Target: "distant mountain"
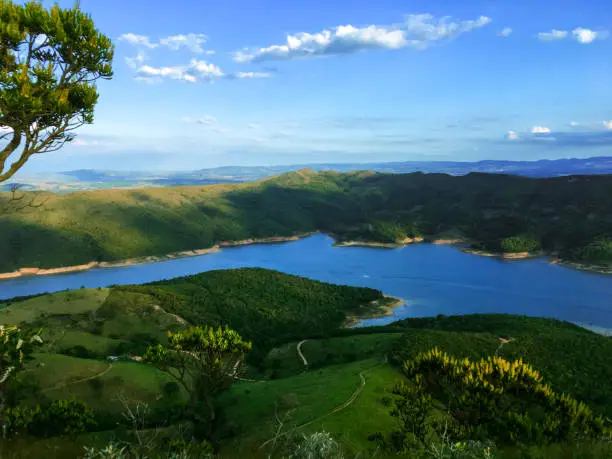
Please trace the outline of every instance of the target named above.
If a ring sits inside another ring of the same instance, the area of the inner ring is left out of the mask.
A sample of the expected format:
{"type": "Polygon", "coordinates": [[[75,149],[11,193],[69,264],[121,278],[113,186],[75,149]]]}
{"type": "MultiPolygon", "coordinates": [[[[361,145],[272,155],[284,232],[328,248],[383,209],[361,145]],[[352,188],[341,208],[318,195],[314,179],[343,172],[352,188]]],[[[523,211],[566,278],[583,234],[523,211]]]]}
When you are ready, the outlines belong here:
{"type": "Polygon", "coordinates": [[[537,178],[575,175],[612,174],[612,157],[594,157],[593,158],[526,161],[487,160],[476,162],[455,162],[451,161],[364,163],[305,164],[274,166],[225,166],[185,172],[121,171],[97,170],[77,170],[36,177],[20,178],[20,182],[30,189],[43,189],[59,192],[67,192],[80,190],[118,188],[134,188],[168,186],[199,185],[253,181],[280,174],[306,168],[317,171],[328,171],[347,172],[359,170],[368,170],[386,173],[409,173],[413,172],[436,173],[444,173],[452,175],[463,175],[473,172],[509,174],[537,178]]]}

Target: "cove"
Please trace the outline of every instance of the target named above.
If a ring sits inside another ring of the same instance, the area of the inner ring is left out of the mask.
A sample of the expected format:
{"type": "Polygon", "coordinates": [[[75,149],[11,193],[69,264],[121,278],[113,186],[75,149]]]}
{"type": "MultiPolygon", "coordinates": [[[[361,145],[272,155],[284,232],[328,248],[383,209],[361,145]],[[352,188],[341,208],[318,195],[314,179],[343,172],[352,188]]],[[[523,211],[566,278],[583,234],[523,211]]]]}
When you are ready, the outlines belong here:
{"type": "Polygon", "coordinates": [[[264,244],[227,248],[212,254],[139,265],[99,269],[67,274],[27,277],[0,281],[0,299],[83,287],[91,288],[122,284],[139,284],[212,270],[245,267],[263,267],[327,282],[376,288],[389,295],[406,299],[406,305],[396,308],[392,316],[361,321],[360,326],[380,325],[408,317],[478,313],[508,313],[557,318],[593,327],[612,329],[612,276],[575,270],[559,265],[549,264],[547,259],[509,261],[467,254],[448,246],[428,244],[415,244],[396,249],[381,249],[365,247],[334,247],[332,238],[318,234],[297,241],[274,244],[264,244]]]}

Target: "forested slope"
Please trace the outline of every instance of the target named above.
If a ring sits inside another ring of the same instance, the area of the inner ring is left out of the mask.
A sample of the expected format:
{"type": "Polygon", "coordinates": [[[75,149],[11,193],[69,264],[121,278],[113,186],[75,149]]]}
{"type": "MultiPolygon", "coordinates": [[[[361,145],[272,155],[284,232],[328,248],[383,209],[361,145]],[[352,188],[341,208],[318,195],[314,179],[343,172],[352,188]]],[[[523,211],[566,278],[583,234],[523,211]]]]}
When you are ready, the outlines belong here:
{"type": "Polygon", "coordinates": [[[496,251],[542,250],[559,253],[565,259],[604,264],[612,262],[612,176],[579,176],[539,179],[476,173],[458,177],[441,174],[415,174],[396,175],[367,172],[342,173],[303,170],[248,184],[132,190],[112,190],[55,195],[42,193],[43,206],[35,211],[9,214],[0,218],[0,273],[23,267],[52,267],[76,265],[93,261],[112,261],[209,247],[219,242],[274,236],[285,236],[316,230],[327,232],[339,239],[393,242],[416,236],[434,237],[449,231],[463,235],[480,248],[496,251]]]}

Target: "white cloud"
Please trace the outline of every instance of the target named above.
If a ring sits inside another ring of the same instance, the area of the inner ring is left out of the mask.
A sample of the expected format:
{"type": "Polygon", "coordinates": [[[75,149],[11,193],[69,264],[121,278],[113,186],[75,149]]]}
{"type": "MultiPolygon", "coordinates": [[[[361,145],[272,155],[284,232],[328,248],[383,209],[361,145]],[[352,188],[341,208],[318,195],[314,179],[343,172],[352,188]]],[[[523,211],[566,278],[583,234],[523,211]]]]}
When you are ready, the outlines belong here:
{"type": "Polygon", "coordinates": [[[129,33],[120,35],[118,41],[125,41],[132,45],[154,49],[163,46],[172,51],[176,51],[184,47],[197,54],[206,54],[208,55],[215,54],[215,51],[203,49],[202,45],[206,43],[208,37],[203,34],[198,34],[192,33],[175,35],[162,38],[155,44],[148,36],[129,33]]]}
{"type": "Polygon", "coordinates": [[[544,32],[538,33],[538,38],[543,41],[551,41],[563,39],[567,37],[568,36],[568,32],[564,30],[559,30],[553,29],[549,32],[544,32]]]}
{"type": "Polygon", "coordinates": [[[157,78],[166,79],[166,78],[185,81],[193,83],[204,80],[209,81],[215,78],[220,78],[225,76],[222,70],[217,66],[211,63],[204,61],[200,61],[193,59],[188,65],[184,66],[153,67],[148,65],[141,66],[138,70],[138,77],[146,79],[157,78]]]}
{"type": "Polygon", "coordinates": [[[77,147],[83,147],[100,146],[104,143],[98,140],[87,140],[79,138],[77,138],[71,142],[70,141],[70,145],[77,147]]]}
{"type": "Polygon", "coordinates": [[[542,126],[534,126],[533,128],[532,126],[531,133],[534,134],[549,134],[552,132],[551,131],[548,127],[542,126]]]}
{"type": "Polygon", "coordinates": [[[607,36],[607,32],[598,32],[583,28],[577,28],[572,31],[573,36],[579,43],[584,44],[588,44],[592,42],[597,39],[602,39],[607,36]]]}
{"type": "Polygon", "coordinates": [[[506,140],[512,141],[520,139],[517,133],[515,131],[511,130],[509,131],[508,131],[505,137],[506,137],[506,140]]]}
{"type": "Polygon", "coordinates": [[[612,130],[612,120],[607,120],[609,121],[603,121],[602,123],[606,129],[611,130],[612,130]]]}
{"type": "Polygon", "coordinates": [[[575,121],[571,121],[568,123],[570,127],[576,127],[580,124],[579,123],[575,121]]]}
{"type": "Polygon", "coordinates": [[[160,39],[159,44],[167,47],[173,51],[179,50],[181,47],[185,47],[195,53],[204,53],[202,46],[207,40],[207,36],[203,34],[198,34],[190,33],[186,35],[181,34],[160,39]]]}
{"type": "Polygon", "coordinates": [[[268,73],[258,72],[239,72],[226,74],[219,67],[214,64],[201,60],[192,59],[188,65],[180,66],[154,67],[147,65],[141,66],[137,72],[137,80],[148,83],[155,83],[165,79],[169,79],[180,80],[195,83],[199,81],[212,81],[218,79],[242,79],[265,78],[272,76],[268,73]]]}
{"type": "Polygon", "coordinates": [[[253,137],[252,140],[256,142],[261,143],[265,141],[267,139],[260,137],[253,137]]]}
{"type": "Polygon", "coordinates": [[[513,29],[509,27],[506,27],[497,33],[498,36],[504,37],[508,37],[513,33],[513,29]]]}
{"type": "Polygon", "coordinates": [[[432,43],[446,39],[451,39],[477,28],[483,27],[491,22],[490,18],[483,16],[475,20],[453,22],[447,17],[437,19],[428,14],[407,15],[405,22],[397,25],[372,25],[365,27],[356,27],[352,25],[338,26],[331,30],[326,30],[316,33],[299,33],[287,36],[285,44],[271,46],[253,50],[247,49],[234,53],[234,60],[238,62],[259,62],[273,60],[285,60],[297,58],[344,54],[370,49],[397,49],[408,47],[419,49],[425,49],[432,43]]]}
{"type": "Polygon", "coordinates": [[[125,41],[135,46],[143,46],[149,48],[155,48],[159,46],[159,45],[151,42],[148,36],[135,34],[131,33],[127,33],[120,36],[118,40],[121,41],[125,41]]]}
{"type": "Polygon", "coordinates": [[[228,78],[246,79],[259,78],[267,78],[271,76],[271,74],[270,73],[262,72],[238,72],[228,75],[228,78]]]}
{"type": "Polygon", "coordinates": [[[582,44],[588,44],[598,39],[604,39],[608,37],[608,31],[594,31],[586,28],[578,27],[571,31],[571,36],[567,30],[558,30],[554,29],[550,32],[543,32],[538,34],[539,40],[548,41],[560,40],[568,38],[572,38],[582,44]]]}
{"type": "Polygon", "coordinates": [[[125,61],[129,67],[134,68],[136,68],[140,66],[147,58],[146,54],[143,52],[138,52],[137,56],[131,58],[126,56],[125,61]]]}
{"type": "Polygon", "coordinates": [[[257,129],[261,126],[259,124],[251,123],[246,126],[250,129],[257,129]]]}

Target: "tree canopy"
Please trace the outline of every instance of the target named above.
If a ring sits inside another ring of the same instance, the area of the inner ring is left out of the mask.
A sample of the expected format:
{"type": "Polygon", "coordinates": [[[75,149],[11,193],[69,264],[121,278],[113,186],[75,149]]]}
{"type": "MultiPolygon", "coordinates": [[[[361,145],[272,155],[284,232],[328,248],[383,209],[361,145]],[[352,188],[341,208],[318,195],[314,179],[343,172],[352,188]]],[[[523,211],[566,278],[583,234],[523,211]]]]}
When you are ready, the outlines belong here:
{"type": "Polygon", "coordinates": [[[202,421],[202,411],[208,411],[207,421],[214,421],[215,417],[213,398],[220,391],[230,386],[238,374],[245,353],[251,349],[251,343],[244,341],[237,332],[227,327],[223,328],[203,327],[196,326],[181,332],[169,333],[167,346],[159,345],[150,347],[144,356],[144,360],[153,364],[177,380],[190,396],[194,419],[198,423],[202,421]]]}
{"type": "Polygon", "coordinates": [[[19,5],[7,0],[0,0],[0,183],[9,179],[24,166],[31,156],[59,150],[65,143],[74,140],[74,131],[83,125],[93,123],[94,108],[98,100],[98,94],[95,82],[99,79],[110,79],[113,74],[112,69],[113,47],[110,39],[97,30],[91,17],[80,10],[78,6],[70,9],[63,9],[56,5],[47,10],[39,3],[32,1],[19,5]],[[11,156],[15,160],[9,164],[11,156]]]}

